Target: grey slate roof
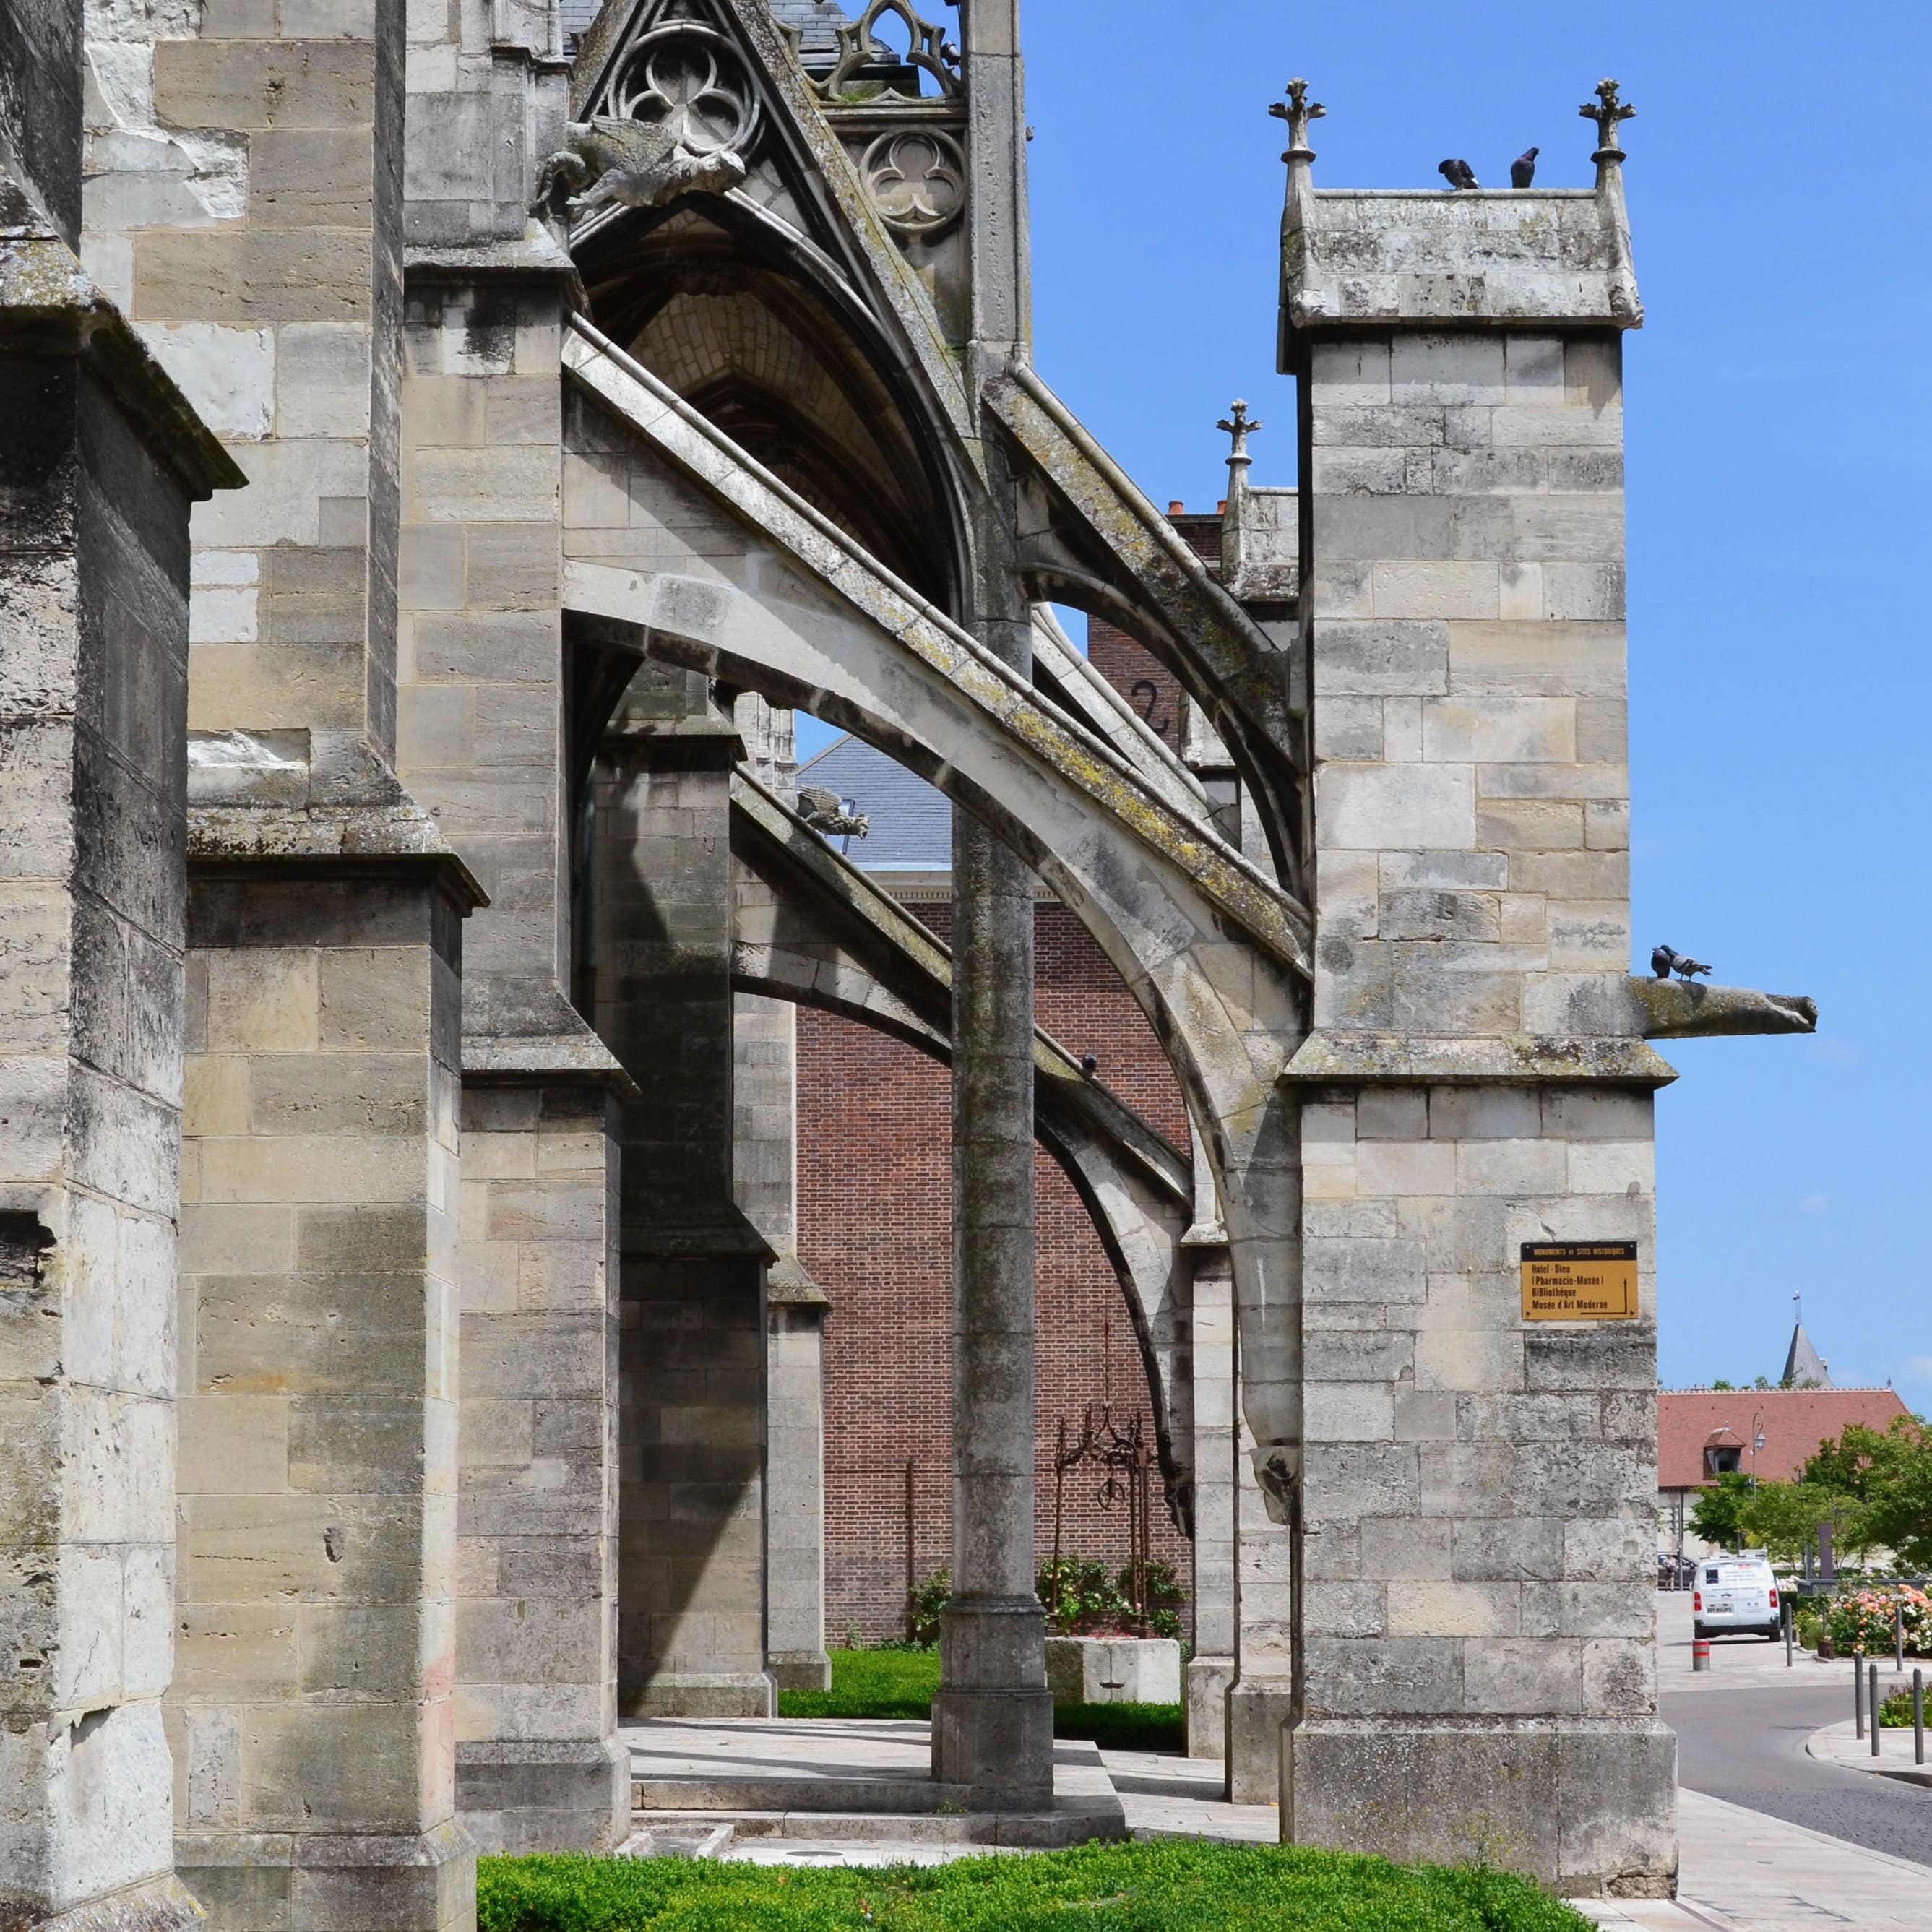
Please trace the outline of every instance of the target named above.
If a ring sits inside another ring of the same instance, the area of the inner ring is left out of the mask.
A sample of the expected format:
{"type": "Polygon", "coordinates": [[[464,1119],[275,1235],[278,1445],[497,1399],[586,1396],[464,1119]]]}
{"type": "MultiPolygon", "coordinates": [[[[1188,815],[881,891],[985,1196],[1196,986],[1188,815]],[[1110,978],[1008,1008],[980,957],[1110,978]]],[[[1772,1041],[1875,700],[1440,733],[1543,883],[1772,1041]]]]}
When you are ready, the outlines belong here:
{"type": "Polygon", "coordinates": [[[1825,1389],[1834,1388],[1825,1360],[1820,1357],[1800,1322],[1795,1326],[1781,1381],[1786,1386],[1794,1388],[1808,1385],[1825,1389]]]}
{"type": "Polygon", "coordinates": [[[798,783],[831,790],[872,820],[867,838],[842,838],[834,842],[851,862],[864,871],[950,871],[951,859],[951,807],[945,796],[934,787],[866,742],[848,734],[798,768],[798,783]]]}

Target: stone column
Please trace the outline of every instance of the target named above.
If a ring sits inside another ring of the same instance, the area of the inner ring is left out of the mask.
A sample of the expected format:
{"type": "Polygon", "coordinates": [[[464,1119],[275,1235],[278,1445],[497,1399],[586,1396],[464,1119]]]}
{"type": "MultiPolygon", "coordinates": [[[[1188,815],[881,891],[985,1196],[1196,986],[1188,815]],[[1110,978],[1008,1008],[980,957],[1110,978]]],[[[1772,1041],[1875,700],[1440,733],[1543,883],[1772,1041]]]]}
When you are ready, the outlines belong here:
{"type": "MultiPolygon", "coordinates": [[[[1044,1612],[1035,1593],[1034,1430],[1034,1324],[1032,1051],[1034,962],[1032,875],[1022,861],[976,821],[956,809],[953,818],[952,1186],[952,1596],[942,1625],[942,1682],[933,1709],[933,1776],[962,1789],[976,1809],[1052,1802],[1052,1703],[1044,1676],[1044,1612]]],[[[962,19],[972,193],[968,204],[971,315],[967,370],[976,408],[982,385],[1004,374],[1030,340],[1030,308],[1022,65],[1016,0],[987,0],[962,19]]],[[[1010,665],[1030,672],[1031,620],[1015,562],[1018,501],[996,437],[985,440],[986,494],[975,508],[967,617],[980,642],[1010,665]]]]}
{"type": "Polygon", "coordinates": [[[1629,1027],[1621,334],[1638,320],[1613,144],[1605,142],[1598,192],[1332,194],[1292,184],[1284,259],[1284,346],[1301,382],[1305,632],[1312,655],[1316,798],[1316,1030],[1287,1070],[1304,1095],[1305,1493],[1299,1707],[1283,1740],[1283,1836],[1413,1858],[1484,1857],[1573,1892],[1652,1894],[1675,1882],[1675,1741],[1654,1713],[1654,1318],[1650,1090],[1671,1073],[1629,1027]],[[1520,1279],[1525,1243],[1633,1243],[1636,1300],[1596,1318],[1539,1319],[1520,1279]]]}
{"type": "Polygon", "coordinates": [[[729,779],[744,745],[700,676],[648,664],[638,670],[602,745],[596,778],[596,905],[590,960],[598,1029],[640,1089],[622,1112],[620,1705],[625,1715],[764,1716],[772,1710],[772,1686],[765,1665],[764,1484],[766,1352],[764,1273],[773,1250],[734,1201],[733,998],[730,982],[729,779]]]}
{"type": "Polygon", "coordinates": [[[8,10],[0,103],[0,190],[10,229],[0,279],[0,1577],[7,1639],[0,1700],[0,1921],[18,1925],[109,1924],[148,1932],[193,1923],[197,1906],[173,1875],[172,1786],[160,1702],[172,1667],[176,1234],[179,1198],[189,503],[241,479],[181,396],[80,268],[80,4],[8,10]]]}
{"type": "Polygon", "coordinates": [[[1031,874],[1011,851],[963,813],[954,814],[953,1040],[952,1594],[942,1622],[942,1682],[933,1709],[934,1778],[968,1792],[974,1809],[1051,1802],[1052,1702],[1044,1682],[1044,1616],[1035,1592],[1034,1426],[1034,1328],[1032,1045],[1033,904],[1031,874]]]}

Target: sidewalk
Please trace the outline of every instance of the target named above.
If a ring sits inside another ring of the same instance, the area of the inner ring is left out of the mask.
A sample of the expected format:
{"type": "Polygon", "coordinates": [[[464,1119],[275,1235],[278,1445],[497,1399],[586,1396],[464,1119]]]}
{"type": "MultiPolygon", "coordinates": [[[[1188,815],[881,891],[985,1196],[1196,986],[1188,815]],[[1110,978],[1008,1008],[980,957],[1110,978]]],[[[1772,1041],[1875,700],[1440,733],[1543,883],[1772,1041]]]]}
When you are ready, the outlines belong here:
{"type": "MultiPolygon", "coordinates": [[[[1879,1728],[1879,1753],[1873,1754],[1870,1732],[1862,1738],[1856,1735],[1854,1720],[1849,1718],[1819,1729],[1807,1742],[1809,1755],[1844,1769],[1877,1775],[1932,1790],[1932,1744],[1928,1744],[1927,1764],[1915,1762],[1913,1732],[1910,1728],[1879,1728]]],[[[1932,1810],[1928,1810],[1928,1838],[1932,1840],[1932,1810]]],[[[1932,1910],[1928,1910],[1928,1923],[1932,1923],[1932,1910]]]]}

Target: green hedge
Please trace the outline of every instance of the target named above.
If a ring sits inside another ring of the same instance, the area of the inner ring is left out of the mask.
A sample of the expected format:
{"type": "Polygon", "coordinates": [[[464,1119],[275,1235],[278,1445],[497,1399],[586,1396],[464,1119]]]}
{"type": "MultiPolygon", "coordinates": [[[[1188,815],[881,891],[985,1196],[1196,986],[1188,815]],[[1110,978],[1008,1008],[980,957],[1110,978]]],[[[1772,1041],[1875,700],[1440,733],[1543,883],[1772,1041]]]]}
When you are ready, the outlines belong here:
{"type": "Polygon", "coordinates": [[[1184,1714],[1180,1704],[1119,1702],[1096,1704],[1055,1705],[1053,1731],[1058,1738],[1092,1741],[1106,1748],[1180,1753],[1186,1749],[1184,1714]]]}
{"type": "Polygon", "coordinates": [[[1178,1840],[1140,1844],[1093,1845],[1057,1853],[969,1858],[938,1867],[878,1869],[777,1868],[685,1860],[550,1856],[478,1861],[478,1932],[838,1932],[867,1927],[880,1932],[1591,1932],[1587,1921],[1525,1880],[1490,1870],[1437,1867],[1400,1868],[1375,1858],[1298,1849],[1244,1846],[1178,1840]]]}
{"type": "MultiPolygon", "coordinates": [[[[782,1718],[927,1718],[939,1682],[940,1663],[938,1651],[836,1649],[830,1652],[832,1682],[829,1691],[784,1690],[778,1695],[778,1714],[782,1718]]],[[[1062,1738],[1088,1739],[1112,1748],[1178,1751],[1185,1749],[1184,1715],[1178,1705],[1114,1703],[1056,1706],[1054,1733],[1062,1738]]]]}

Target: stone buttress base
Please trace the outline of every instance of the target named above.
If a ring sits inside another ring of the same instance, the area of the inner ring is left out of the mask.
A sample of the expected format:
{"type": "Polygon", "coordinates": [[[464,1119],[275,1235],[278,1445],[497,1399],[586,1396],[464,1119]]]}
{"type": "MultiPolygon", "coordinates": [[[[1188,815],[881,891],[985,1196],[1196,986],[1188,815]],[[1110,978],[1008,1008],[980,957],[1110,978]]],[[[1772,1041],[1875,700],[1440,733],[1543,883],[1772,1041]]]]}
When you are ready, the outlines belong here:
{"type": "Polygon", "coordinates": [[[622,1702],[625,1716],[634,1718],[770,1718],[776,1713],[772,1677],[764,1672],[667,1671],[657,1673],[645,1684],[624,1695],[622,1702]]]}
{"type": "Polygon", "coordinates": [[[942,1618],[942,1682],[932,1706],[932,1774],[935,1783],[959,1787],[975,1810],[1048,1808],[1053,1802],[1053,1705],[1044,1674],[1044,1612],[1036,1599],[984,1599],[948,1606],[942,1618]]]}
{"type": "Polygon", "coordinates": [[[1476,1862],[1523,1872],[1565,1895],[1646,1898],[1674,1896],[1676,1873],[1676,1737],[1656,1717],[1437,1719],[1388,1717],[1312,1718],[1281,1733],[1280,1785],[1282,1841],[1376,1854],[1404,1862],[1476,1862]]]}
{"type": "Polygon", "coordinates": [[[1278,1800],[1281,1772],[1281,1736],[1291,1713],[1292,1687],[1289,1678],[1249,1675],[1228,1686],[1226,1700],[1226,1796],[1228,1802],[1238,1804],[1270,1804],[1278,1800]]]}
{"type": "Polygon", "coordinates": [[[148,1880],[114,1892],[100,1895],[70,1908],[22,1920],[34,1924],[36,1932],[186,1932],[204,1918],[201,1907],[178,1879],[172,1875],[148,1880]]]}
{"type": "Polygon", "coordinates": [[[770,1677],[779,1690],[828,1690],[831,1684],[831,1665],[829,1654],[823,1650],[772,1653],[766,1658],[770,1677]]]}
{"type": "Polygon", "coordinates": [[[564,1851],[608,1852],[630,1833],[630,1752],[616,1736],[601,1741],[560,1742],[509,1739],[462,1741],[456,1746],[456,1798],[459,1814],[482,1854],[564,1851]]]}
{"type": "Polygon", "coordinates": [[[1194,1758],[1222,1758],[1226,1752],[1227,1694],[1234,1679],[1234,1666],[1233,1658],[1224,1654],[1196,1656],[1188,1661],[1184,1670],[1184,1694],[1187,1754],[1194,1758]]]}
{"type": "Polygon", "coordinates": [[[329,1927],[334,1932],[389,1932],[394,1927],[461,1928],[475,1924],[475,1848],[466,1830],[453,1821],[419,1834],[389,1835],[232,1832],[176,1834],[176,1851],[178,1874],[207,1910],[208,1924],[220,1932],[258,1932],[264,1926],[329,1927]]]}

